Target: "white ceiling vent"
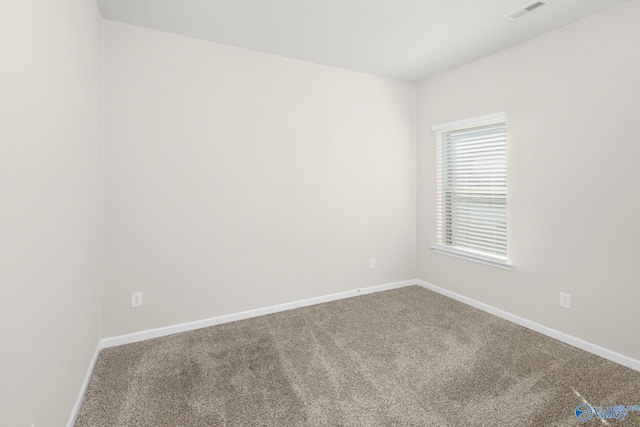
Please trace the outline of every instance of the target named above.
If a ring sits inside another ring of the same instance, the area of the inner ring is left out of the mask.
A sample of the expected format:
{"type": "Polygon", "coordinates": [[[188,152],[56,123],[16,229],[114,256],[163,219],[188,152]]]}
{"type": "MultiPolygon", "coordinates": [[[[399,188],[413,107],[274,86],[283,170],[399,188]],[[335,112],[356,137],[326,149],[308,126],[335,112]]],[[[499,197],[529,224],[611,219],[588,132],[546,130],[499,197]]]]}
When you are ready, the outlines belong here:
{"type": "Polygon", "coordinates": [[[515,10],[503,16],[503,18],[511,22],[512,22],[542,8],[552,3],[548,0],[538,0],[515,10]]]}

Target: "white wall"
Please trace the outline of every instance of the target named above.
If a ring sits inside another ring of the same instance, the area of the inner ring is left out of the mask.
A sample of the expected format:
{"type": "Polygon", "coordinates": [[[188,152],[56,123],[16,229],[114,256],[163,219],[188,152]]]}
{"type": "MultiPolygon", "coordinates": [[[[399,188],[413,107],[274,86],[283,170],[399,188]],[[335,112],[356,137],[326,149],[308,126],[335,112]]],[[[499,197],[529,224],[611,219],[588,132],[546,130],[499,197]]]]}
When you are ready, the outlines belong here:
{"type": "Polygon", "coordinates": [[[62,426],[67,422],[100,336],[101,212],[101,19],[95,2],[82,0],[40,1],[4,2],[0,16],[0,50],[2,54],[0,70],[0,250],[0,426],[62,426]]]}
{"type": "Polygon", "coordinates": [[[417,86],[376,77],[250,51],[113,22],[104,21],[105,98],[105,255],[103,337],[107,337],[415,277],[415,118],[417,86]],[[129,308],[130,292],[144,291],[144,307],[136,309],[129,308]],[[368,269],[370,257],[377,258],[377,269],[368,269]]]}
{"type": "Polygon", "coordinates": [[[420,278],[442,287],[640,360],[640,342],[638,338],[640,288],[638,278],[640,220],[640,145],[638,138],[640,131],[640,2],[635,0],[604,13],[420,84],[419,98],[418,185],[418,265],[420,278]],[[509,112],[509,252],[516,269],[509,272],[433,253],[429,246],[436,242],[435,193],[435,142],[429,128],[435,124],[499,111],[509,112]],[[572,310],[561,309],[558,304],[560,290],[572,294],[572,310]]]}

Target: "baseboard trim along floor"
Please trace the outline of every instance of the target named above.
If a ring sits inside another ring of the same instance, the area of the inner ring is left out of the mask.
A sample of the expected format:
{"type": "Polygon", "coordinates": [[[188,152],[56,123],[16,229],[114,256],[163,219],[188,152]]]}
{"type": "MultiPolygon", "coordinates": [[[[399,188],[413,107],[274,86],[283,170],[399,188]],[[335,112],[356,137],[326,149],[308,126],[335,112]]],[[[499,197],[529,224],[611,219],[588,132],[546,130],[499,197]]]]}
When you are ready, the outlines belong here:
{"type": "Polygon", "coordinates": [[[101,349],[136,342],[226,323],[308,306],[341,299],[415,285],[420,286],[465,304],[481,310],[565,343],[632,369],[640,372],[640,361],[581,339],[526,319],[505,311],[418,279],[410,280],[352,290],[256,309],[190,322],[101,339],[98,344],[70,418],[68,427],[72,427],[79,411],[88,382],[101,349]]]}
{"type": "Polygon", "coordinates": [[[418,279],[414,279],[358,289],[271,306],[190,322],[101,339],[100,349],[136,342],[230,322],[322,303],[336,300],[414,285],[419,285],[425,288],[486,312],[497,316],[565,343],[589,352],[640,372],[640,361],[581,339],[545,326],[494,307],[418,279]]]}
{"type": "Polygon", "coordinates": [[[418,284],[417,280],[408,280],[404,281],[358,289],[285,303],[211,318],[143,331],[107,338],[101,339],[101,344],[102,348],[106,348],[131,343],[137,342],[159,337],[240,320],[284,311],[341,299],[399,288],[418,284]]]}
{"type": "Polygon", "coordinates": [[[640,361],[608,349],[548,327],[494,307],[450,291],[421,280],[415,280],[416,283],[425,288],[476,308],[537,332],[583,350],[614,362],[640,372],[640,361]]]}
{"type": "Polygon", "coordinates": [[[90,379],[92,374],[100,352],[102,348],[101,341],[99,341],[94,352],[93,356],[82,384],[81,389],[79,393],[73,408],[71,415],[67,424],[67,427],[73,427],[79,411],[90,379]]]}

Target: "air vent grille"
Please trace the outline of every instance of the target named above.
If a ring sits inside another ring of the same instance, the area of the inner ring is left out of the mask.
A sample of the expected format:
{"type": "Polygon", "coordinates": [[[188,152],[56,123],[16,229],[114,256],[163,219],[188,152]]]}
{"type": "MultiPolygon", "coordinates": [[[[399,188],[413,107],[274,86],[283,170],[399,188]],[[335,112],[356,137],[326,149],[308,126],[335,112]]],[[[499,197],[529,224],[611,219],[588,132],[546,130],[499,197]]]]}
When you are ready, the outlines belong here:
{"type": "Polygon", "coordinates": [[[540,1],[538,1],[536,2],[531,4],[523,8],[527,11],[530,12],[540,7],[545,5],[546,4],[540,1]]]}
{"type": "Polygon", "coordinates": [[[509,13],[503,16],[503,18],[511,22],[512,22],[529,14],[539,9],[552,3],[547,0],[539,0],[532,3],[528,4],[509,13]]]}

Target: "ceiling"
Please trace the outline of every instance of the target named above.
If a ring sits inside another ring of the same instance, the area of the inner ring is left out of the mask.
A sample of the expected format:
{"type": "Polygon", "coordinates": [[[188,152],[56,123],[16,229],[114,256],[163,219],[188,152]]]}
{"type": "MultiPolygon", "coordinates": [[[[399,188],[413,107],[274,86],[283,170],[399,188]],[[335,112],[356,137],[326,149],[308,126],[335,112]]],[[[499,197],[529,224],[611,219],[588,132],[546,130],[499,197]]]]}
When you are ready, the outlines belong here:
{"type": "Polygon", "coordinates": [[[611,8],[629,0],[555,0],[514,22],[507,21],[501,17],[536,0],[236,0],[97,0],[103,17],[107,19],[272,54],[410,82],[418,82],[611,8]]]}

